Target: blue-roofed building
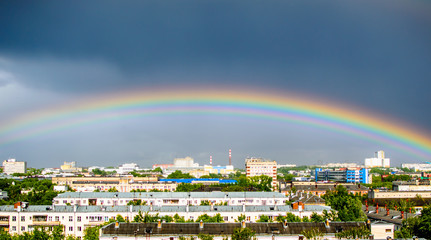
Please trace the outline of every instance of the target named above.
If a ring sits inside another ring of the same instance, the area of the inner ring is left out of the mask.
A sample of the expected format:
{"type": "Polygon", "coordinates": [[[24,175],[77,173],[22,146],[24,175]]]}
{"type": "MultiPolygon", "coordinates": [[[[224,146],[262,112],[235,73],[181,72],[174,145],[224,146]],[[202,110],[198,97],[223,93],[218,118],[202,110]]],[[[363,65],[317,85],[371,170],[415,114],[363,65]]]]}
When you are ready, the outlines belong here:
{"type": "Polygon", "coordinates": [[[235,180],[226,179],[212,178],[193,178],[189,179],[159,179],[159,182],[167,182],[184,183],[188,183],[193,184],[197,183],[208,184],[235,184],[238,182],[235,180]]]}

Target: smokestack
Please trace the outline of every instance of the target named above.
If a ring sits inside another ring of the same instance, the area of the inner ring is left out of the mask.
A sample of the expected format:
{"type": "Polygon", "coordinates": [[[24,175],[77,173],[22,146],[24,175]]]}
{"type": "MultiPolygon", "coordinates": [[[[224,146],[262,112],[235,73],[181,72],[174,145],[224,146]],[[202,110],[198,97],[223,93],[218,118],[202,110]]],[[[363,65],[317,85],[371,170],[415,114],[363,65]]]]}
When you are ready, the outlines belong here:
{"type": "Polygon", "coordinates": [[[231,160],[231,149],[229,149],[229,165],[232,165],[231,160]]]}
{"type": "Polygon", "coordinates": [[[212,156],[210,156],[210,164],[212,167],[212,156]]]}

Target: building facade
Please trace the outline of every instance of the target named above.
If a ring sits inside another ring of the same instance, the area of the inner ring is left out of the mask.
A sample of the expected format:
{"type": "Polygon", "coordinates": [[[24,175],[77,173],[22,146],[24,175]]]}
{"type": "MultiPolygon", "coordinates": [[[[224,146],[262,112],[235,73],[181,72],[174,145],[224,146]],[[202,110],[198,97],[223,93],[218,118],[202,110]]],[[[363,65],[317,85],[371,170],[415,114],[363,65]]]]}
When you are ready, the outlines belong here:
{"type": "Polygon", "coordinates": [[[262,206],[273,205],[285,205],[288,200],[289,200],[284,194],[276,192],[127,192],[68,192],[59,194],[53,201],[53,204],[57,206],[65,206],[69,205],[88,206],[94,205],[101,206],[125,206],[132,203],[129,202],[144,202],[148,205],[157,206],[176,206],[199,205],[203,202],[207,202],[214,204],[231,206],[254,205],[262,206]]]}
{"type": "Polygon", "coordinates": [[[177,214],[187,220],[191,220],[195,221],[200,216],[204,214],[211,216],[219,214],[225,222],[233,223],[243,214],[246,218],[246,222],[256,222],[262,214],[274,220],[278,215],[285,216],[289,212],[297,216],[302,217],[306,216],[310,217],[313,212],[320,214],[325,210],[329,211],[331,207],[323,206],[305,206],[300,209],[295,209],[288,205],[270,206],[218,206],[214,205],[208,206],[153,206],[151,205],[141,206],[80,206],[76,205],[72,206],[44,205],[28,206],[20,202],[14,205],[8,205],[0,206],[0,227],[12,234],[21,234],[28,231],[32,231],[36,227],[44,227],[48,228],[60,225],[64,226],[64,233],[67,235],[72,235],[83,238],[85,228],[90,227],[97,226],[114,219],[120,214],[125,220],[133,221],[134,217],[141,213],[147,213],[152,215],[159,214],[159,216],[173,216],[177,214]]]}
{"type": "Polygon", "coordinates": [[[390,168],[390,160],[389,158],[385,158],[385,152],[383,151],[377,151],[379,152],[375,152],[375,156],[372,158],[366,158],[365,161],[365,168],[372,168],[376,167],[385,168],[390,168]]]}
{"type": "Polygon", "coordinates": [[[370,183],[371,179],[369,176],[369,169],[364,168],[360,169],[341,169],[337,170],[317,168],[315,170],[315,180],[316,182],[323,181],[338,182],[349,183],[366,183],[366,184],[370,183]]]}
{"type": "Polygon", "coordinates": [[[27,163],[25,162],[16,161],[16,159],[10,159],[3,161],[3,172],[6,174],[10,175],[14,173],[26,173],[26,167],[27,163]]]}
{"type": "Polygon", "coordinates": [[[245,158],[246,176],[248,177],[252,177],[256,176],[265,175],[270,177],[273,179],[272,184],[272,186],[273,190],[277,189],[277,163],[276,161],[259,158],[247,158],[246,160],[245,158]]]}

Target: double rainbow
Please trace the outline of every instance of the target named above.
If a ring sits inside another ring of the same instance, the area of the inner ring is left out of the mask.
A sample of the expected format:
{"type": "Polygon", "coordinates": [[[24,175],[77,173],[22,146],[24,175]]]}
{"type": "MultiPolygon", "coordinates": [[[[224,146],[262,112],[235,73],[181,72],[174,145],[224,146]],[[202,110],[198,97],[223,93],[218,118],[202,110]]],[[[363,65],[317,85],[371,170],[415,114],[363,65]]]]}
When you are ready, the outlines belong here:
{"type": "Polygon", "coordinates": [[[269,91],[264,92],[247,90],[207,89],[160,89],[153,89],[149,90],[128,91],[117,94],[109,94],[89,98],[70,104],[65,104],[50,109],[32,112],[2,124],[0,130],[0,146],[41,134],[46,134],[51,131],[107,120],[119,120],[131,117],[150,117],[155,115],[188,114],[216,114],[247,117],[260,118],[304,124],[352,135],[391,146],[426,160],[431,159],[431,140],[420,131],[407,126],[362,110],[352,110],[341,105],[290,94],[281,94],[269,91]]]}

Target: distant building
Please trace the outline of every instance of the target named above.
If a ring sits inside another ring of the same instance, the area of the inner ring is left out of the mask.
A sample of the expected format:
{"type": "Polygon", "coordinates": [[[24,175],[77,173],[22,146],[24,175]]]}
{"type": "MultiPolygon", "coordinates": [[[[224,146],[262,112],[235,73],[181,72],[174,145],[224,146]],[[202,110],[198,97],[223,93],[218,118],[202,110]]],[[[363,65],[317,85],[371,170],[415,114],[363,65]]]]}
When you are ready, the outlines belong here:
{"type": "Polygon", "coordinates": [[[295,164],[278,164],[277,166],[277,170],[279,168],[285,167],[288,168],[292,168],[298,166],[295,164]]]}
{"type": "Polygon", "coordinates": [[[136,170],[136,171],[140,170],[138,164],[134,163],[126,163],[121,165],[118,167],[118,171],[117,169],[113,169],[115,170],[120,174],[126,174],[132,172],[136,170]]]}
{"type": "Polygon", "coordinates": [[[82,172],[82,168],[80,168],[76,166],[76,162],[74,161],[70,162],[64,162],[64,164],[60,166],[60,168],[62,172],[75,173],[82,172]]]}
{"type": "Polygon", "coordinates": [[[356,168],[363,167],[363,165],[361,166],[356,163],[328,163],[328,164],[321,166],[324,168],[356,168]]]}
{"type": "Polygon", "coordinates": [[[15,160],[17,159],[9,159],[4,161],[3,162],[3,172],[6,174],[10,175],[14,173],[26,173],[26,162],[20,162],[15,160]]]}
{"type": "Polygon", "coordinates": [[[407,168],[412,169],[416,171],[431,171],[431,164],[429,163],[417,163],[415,164],[401,164],[402,168],[407,168]]]}
{"type": "Polygon", "coordinates": [[[184,168],[199,167],[199,165],[198,163],[194,163],[194,159],[190,157],[187,157],[183,158],[175,158],[174,161],[174,167],[179,168],[184,168]]]}
{"type": "Polygon", "coordinates": [[[372,168],[377,167],[386,168],[390,168],[390,160],[389,158],[385,158],[385,154],[384,151],[377,151],[379,152],[375,152],[375,154],[374,158],[366,158],[365,161],[365,168],[372,168]]]}
{"type": "Polygon", "coordinates": [[[271,177],[273,180],[272,185],[273,189],[277,189],[277,163],[276,161],[259,158],[249,158],[245,159],[246,172],[246,176],[249,177],[264,175],[271,177]]]}
{"type": "Polygon", "coordinates": [[[370,183],[369,170],[365,168],[359,169],[361,170],[341,169],[337,170],[317,168],[315,170],[315,180],[316,182],[323,181],[338,182],[347,183],[370,183]]]}

